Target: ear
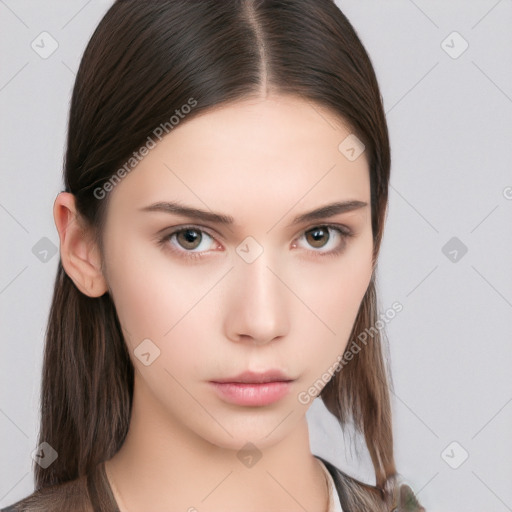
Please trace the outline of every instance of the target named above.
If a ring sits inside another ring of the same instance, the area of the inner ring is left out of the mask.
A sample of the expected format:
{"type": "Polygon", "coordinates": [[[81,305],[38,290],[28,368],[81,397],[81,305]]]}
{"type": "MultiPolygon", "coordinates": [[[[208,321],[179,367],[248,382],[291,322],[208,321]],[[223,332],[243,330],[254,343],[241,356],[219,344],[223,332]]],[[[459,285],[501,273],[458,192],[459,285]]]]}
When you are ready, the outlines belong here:
{"type": "Polygon", "coordinates": [[[75,207],[75,197],[72,193],[60,192],[57,197],[54,204],[53,213],[60,240],[60,254],[63,267],[66,273],[73,281],[79,290],[86,295],[92,297],[98,297],[102,295],[108,290],[108,286],[101,270],[101,255],[93,236],[92,228],[85,226],[75,207]]]}

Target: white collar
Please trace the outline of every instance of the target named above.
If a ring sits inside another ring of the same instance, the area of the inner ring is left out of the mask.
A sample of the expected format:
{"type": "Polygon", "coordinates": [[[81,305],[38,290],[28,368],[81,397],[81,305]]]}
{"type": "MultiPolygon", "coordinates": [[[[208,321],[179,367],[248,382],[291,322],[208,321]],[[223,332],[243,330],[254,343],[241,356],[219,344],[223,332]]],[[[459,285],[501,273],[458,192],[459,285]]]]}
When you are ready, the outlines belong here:
{"type": "Polygon", "coordinates": [[[328,512],[343,512],[341,505],[339,496],[333,479],[330,473],[323,462],[317,458],[326,476],[328,482],[329,490],[329,503],[328,512]]]}

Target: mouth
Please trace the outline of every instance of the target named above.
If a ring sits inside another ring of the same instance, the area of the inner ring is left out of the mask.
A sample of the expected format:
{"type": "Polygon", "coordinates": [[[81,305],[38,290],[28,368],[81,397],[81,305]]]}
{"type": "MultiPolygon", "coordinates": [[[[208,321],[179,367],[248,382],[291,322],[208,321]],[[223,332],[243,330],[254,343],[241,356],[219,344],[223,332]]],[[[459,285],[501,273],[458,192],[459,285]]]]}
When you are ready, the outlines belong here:
{"type": "Polygon", "coordinates": [[[224,379],[218,379],[210,382],[221,399],[229,403],[242,406],[265,406],[276,402],[282,399],[290,392],[291,384],[294,380],[288,377],[279,371],[272,370],[263,373],[245,372],[236,376],[224,379]]]}
{"type": "Polygon", "coordinates": [[[214,383],[229,383],[252,384],[259,384],[275,382],[290,382],[294,380],[285,375],[284,373],[279,370],[269,370],[261,373],[247,371],[239,374],[237,376],[213,380],[214,383]]]}

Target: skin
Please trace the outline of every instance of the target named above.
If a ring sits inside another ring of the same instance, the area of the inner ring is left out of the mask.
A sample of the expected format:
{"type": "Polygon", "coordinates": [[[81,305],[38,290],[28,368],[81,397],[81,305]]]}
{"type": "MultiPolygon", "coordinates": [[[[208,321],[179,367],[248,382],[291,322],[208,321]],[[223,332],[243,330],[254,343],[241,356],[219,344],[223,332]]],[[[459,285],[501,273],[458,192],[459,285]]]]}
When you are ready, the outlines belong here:
{"type": "Polygon", "coordinates": [[[326,482],[320,466],[310,450],[306,412],[313,400],[304,405],[296,398],[330,369],[346,346],[360,305],[371,278],[373,268],[369,168],[365,154],[351,162],[337,148],[351,131],[331,113],[298,97],[277,95],[227,104],[177,125],[110,193],[102,255],[77,215],[72,194],[60,193],[55,202],[54,215],[61,242],[61,257],[65,270],[82,292],[94,298],[108,291],[113,298],[135,370],[135,388],[129,433],[119,452],[106,463],[107,473],[122,512],[153,510],[234,512],[326,510],[326,482]],[[260,407],[229,404],[215,393],[209,380],[233,376],[245,370],[260,371],[278,368],[293,379],[290,393],[276,403],[260,407]],[[161,212],[142,212],[138,210],[157,201],[171,201],[232,216],[235,224],[227,226],[161,212]],[[350,200],[366,201],[367,207],[291,226],[295,216],[334,202],[350,200]],[[158,237],[192,224],[204,235],[198,248],[180,245],[176,237],[159,246],[158,237]],[[246,263],[235,249],[250,235],[264,250],[252,263],[246,263]],[[148,337],[161,354],[147,367],[134,354],[134,349],[148,337]],[[241,463],[236,454],[248,442],[255,444],[262,457],[252,468],[241,463]],[[334,230],[324,232],[317,242],[306,232],[329,223],[349,228],[355,235],[345,240],[334,230]],[[187,251],[203,252],[200,258],[187,258],[187,251]],[[340,248],[340,254],[322,254],[340,248]]]}

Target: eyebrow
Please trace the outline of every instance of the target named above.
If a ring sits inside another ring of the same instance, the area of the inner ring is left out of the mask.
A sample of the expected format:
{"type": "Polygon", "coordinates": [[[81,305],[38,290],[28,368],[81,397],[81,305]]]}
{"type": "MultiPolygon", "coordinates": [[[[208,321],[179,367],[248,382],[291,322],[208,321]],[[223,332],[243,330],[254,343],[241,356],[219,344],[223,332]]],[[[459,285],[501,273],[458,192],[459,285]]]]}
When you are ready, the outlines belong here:
{"type": "MultiPolygon", "coordinates": [[[[231,216],[186,206],[176,202],[157,202],[148,206],[139,209],[139,211],[148,212],[160,212],[187,217],[206,222],[228,225],[234,225],[234,218],[231,216]]],[[[363,208],[369,205],[367,202],[356,200],[347,200],[349,201],[337,202],[325,205],[311,211],[296,216],[292,221],[292,225],[326,218],[363,208]]]]}

